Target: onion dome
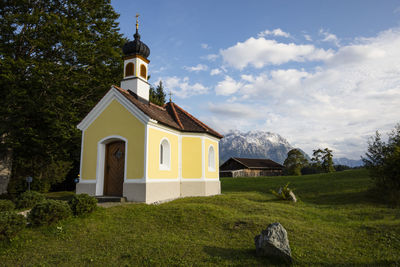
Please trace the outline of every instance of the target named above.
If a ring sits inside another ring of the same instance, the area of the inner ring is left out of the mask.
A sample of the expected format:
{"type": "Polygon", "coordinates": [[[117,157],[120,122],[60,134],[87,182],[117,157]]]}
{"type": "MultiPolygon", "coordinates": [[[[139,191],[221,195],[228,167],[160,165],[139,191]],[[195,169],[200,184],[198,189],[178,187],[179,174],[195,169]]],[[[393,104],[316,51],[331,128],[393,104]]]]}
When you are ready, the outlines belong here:
{"type": "Polygon", "coordinates": [[[135,55],[139,55],[147,59],[147,58],[150,54],[150,50],[148,46],[140,40],[140,35],[138,32],[138,27],[136,28],[136,32],[134,35],[134,40],[126,43],[125,44],[122,49],[125,56],[135,55]]]}

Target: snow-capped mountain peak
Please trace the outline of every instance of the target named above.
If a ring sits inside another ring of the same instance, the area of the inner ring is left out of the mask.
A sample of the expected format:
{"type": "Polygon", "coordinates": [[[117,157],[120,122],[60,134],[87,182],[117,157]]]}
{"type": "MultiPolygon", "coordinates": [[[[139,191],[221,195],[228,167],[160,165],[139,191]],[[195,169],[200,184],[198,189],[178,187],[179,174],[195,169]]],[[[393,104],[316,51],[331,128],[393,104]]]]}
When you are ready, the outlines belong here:
{"type": "Polygon", "coordinates": [[[265,131],[255,131],[241,132],[237,130],[229,131],[220,142],[220,162],[222,163],[231,157],[258,158],[268,158],[282,164],[287,156],[287,152],[294,148],[292,147],[286,139],[282,137],[278,134],[265,131]]]}

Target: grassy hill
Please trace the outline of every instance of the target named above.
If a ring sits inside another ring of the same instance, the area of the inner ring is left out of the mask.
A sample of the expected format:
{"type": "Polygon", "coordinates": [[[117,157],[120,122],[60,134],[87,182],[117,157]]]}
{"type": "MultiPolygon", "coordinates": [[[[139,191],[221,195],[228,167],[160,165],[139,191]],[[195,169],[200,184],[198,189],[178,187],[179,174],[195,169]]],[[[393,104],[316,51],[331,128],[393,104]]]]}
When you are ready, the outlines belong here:
{"type": "Polygon", "coordinates": [[[23,265],[58,265],[62,266],[81,265],[106,266],[142,266],[179,265],[183,266],[202,265],[257,266],[269,264],[269,260],[255,256],[254,237],[271,222],[279,222],[287,229],[295,265],[375,265],[395,266],[400,264],[400,211],[374,202],[368,195],[367,191],[370,181],[365,170],[353,170],[329,174],[313,175],[298,177],[230,178],[222,179],[222,195],[211,197],[185,198],[158,205],[130,204],[109,208],[99,208],[96,212],[85,218],[73,218],[50,227],[28,228],[10,243],[0,243],[0,265],[8,266],[23,265]],[[276,200],[270,191],[290,181],[300,202],[295,204],[276,200]]]}

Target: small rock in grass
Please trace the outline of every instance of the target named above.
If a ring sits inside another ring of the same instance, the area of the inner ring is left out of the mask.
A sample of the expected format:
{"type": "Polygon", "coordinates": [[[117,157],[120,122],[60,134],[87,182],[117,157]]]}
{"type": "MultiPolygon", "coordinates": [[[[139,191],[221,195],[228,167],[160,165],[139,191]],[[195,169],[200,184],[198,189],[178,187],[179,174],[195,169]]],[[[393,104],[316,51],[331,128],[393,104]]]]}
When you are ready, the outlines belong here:
{"type": "Polygon", "coordinates": [[[287,263],[292,263],[291,250],[290,248],[286,230],[284,228],[280,223],[276,222],[269,225],[266,229],[261,232],[261,234],[256,236],[254,240],[255,240],[256,251],[257,255],[261,256],[265,256],[277,259],[281,259],[287,263]]]}

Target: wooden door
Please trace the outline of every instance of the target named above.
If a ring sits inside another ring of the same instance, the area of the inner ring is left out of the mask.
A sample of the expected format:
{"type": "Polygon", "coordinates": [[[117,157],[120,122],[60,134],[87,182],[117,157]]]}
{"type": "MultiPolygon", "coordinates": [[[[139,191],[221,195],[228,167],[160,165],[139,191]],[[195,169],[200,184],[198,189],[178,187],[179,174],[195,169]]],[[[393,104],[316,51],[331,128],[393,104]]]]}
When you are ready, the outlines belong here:
{"type": "Polygon", "coordinates": [[[123,190],[124,175],[125,161],[125,142],[121,141],[116,141],[111,143],[107,144],[106,149],[105,172],[104,191],[104,195],[111,196],[122,196],[123,190]]]}

